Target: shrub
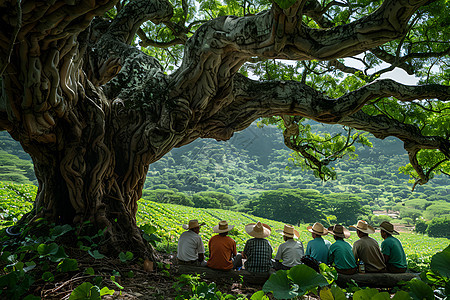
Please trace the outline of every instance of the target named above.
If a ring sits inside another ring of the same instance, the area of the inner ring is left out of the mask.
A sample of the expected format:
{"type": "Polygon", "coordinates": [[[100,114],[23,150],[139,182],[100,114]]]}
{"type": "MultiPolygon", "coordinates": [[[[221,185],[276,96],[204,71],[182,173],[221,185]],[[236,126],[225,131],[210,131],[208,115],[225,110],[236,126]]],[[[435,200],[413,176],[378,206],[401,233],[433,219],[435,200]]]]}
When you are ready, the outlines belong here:
{"type": "Polygon", "coordinates": [[[418,219],[416,222],[415,227],[415,232],[422,234],[425,234],[427,229],[428,225],[426,221],[422,219],[418,219]]]}
{"type": "Polygon", "coordinates": [[[431,221],[428,226],[426,230],[426,233],[431,237],[441,237],[450,238],[450,233],[448,229],[450,228],[450,217],[445,217],[443,218],[436,218],[431,221]]]}

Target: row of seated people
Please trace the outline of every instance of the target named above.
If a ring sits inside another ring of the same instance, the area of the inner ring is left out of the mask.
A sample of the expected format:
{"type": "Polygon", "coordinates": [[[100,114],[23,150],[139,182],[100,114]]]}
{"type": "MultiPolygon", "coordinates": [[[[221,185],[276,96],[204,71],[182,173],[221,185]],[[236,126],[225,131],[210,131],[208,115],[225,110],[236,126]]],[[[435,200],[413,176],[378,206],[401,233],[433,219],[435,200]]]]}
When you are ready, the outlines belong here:
{"type": "Polygon", "coordinates": [[[254,273],[267,272],[273,269],[278,270],[282,269],[287,270],[305,261],[304,256],[308,257],[310,261],[315,261],[335,267],[338,273],[351,275],[358,272],[377,273],[385,272],[394,273],[404,273],[407,267],[406,256],[401,243],[394,235],[399,235],[390,222],[382,222],[379,227],[382,239],[381,250],[377,241],[368,235],[375,233],[375,229],[365,221],[359,220],[356,225],[349,226],[355,228],[359,239],[352,245],[343,239],[350,238],[351,232],[339,223],[326,229],[320,222],[306,228],[312,235],[313,240],[309,241],[305,252],[302,242],[298,241],[299,233],[292,225],[286,224],[281,232],[284,242],[279,247],[274,259],[272,259],[273,248],[267,238],[271,235],[272,231],[269,225],[260,222],[247,224],[244,229],[252,238],[247,240],[243,252],[237,253],[236,242],[227,234],[235,227],[226,221],[220,221],[212,230],[218,234],[210,238],[208,244],[210,256],[207,262],[204,257],[205,249],[199,232],[204,223],[200,223],[196,220],[192,220],[182,226],[186,231],[182,233],[179,239],[177,253],[178,264],[188,264],[207,267],[219,270],[243,269],[254,273]],[[321,237],[332,234],[335,240],[333,244],[321,237]]]}

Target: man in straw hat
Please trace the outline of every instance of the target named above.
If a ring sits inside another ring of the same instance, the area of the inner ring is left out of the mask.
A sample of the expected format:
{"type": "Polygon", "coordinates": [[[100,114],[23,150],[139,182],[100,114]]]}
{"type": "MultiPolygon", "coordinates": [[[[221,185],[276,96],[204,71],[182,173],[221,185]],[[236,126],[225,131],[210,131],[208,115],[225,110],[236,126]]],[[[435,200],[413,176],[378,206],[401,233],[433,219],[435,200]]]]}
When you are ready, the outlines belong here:
{"type": "Polygon", "coordinates": [[[288,270],[292,267],[301,264],[301,259],[304,255],[304,248],[302,242],[293,240],[299,238],[299,232],[293,228],[295,227],[286,223],[282,232],[283,238],[285,242],[280,245],[278,249],[277,253],[275,257],[274,269],[277,270],[283,269],[284,270],[288,270]],[[279,261],[282,260],[282,262],[279,261]]]}
{"type": "Polygon", "coordinates": [[[234,259],[237,254],[236,247],[236,243],[233,239],[228,236],[228,232],[235,227],[228,225],[227,221],[220,221],[217,225],[213,227],[213,231],[218,234],[210,238],[208,245],[210,254],[210,257],[207,263],[207,266],[214,269],[223,270],[229,270],[237,267],[238,262],[242,263],[242,259],[234,259]]]}
{"type": "Polygon", "coordinates": [[[387,271],[391,273],[402,273],[406,272],[407,267],[406,256],[401,242],[396,238],[392,236],[400,234],[394,230],[394,226],[389,222],[385,221],[380,224],[380,232],[381,236],[384,240],[381,244],[381,251],[384,257],[385,263],[386,263],[387,271]]]}
{"type": "Polygon", "coordinates": [[[357,234],[360,239],[353,244],[353,253],[356,261],[360,260],[364,262],[365,268],[365,272],[371,273],[380,272],[384,272],[386,267],[377,241],[367,235],[375,233],[375,229],[371,226],[365,221],[359,220],[356,226],[352,225],[349,227],[357,229],[357,234]]]}
{"type": "Polygon", "coordinates": [[[245,226],[245,230],[248,234],[254,238],[247,240],[247,241],[244,247],[243,256],[246,260],[244,264],[245,269],[250,272],[261,273],[269,271],[272,266],[272,255],[273,249],[269,242],[266,238],[270,236],[271,232],[271,229],[269,225],[258,222],[256,223],[251,223],[245,226]]]}
{"type": "Polygon", "coordinates": [[[320,223],[316,222],[312,226],[308,226],[307,229],[312,234],[313,240],[308,242],[306,251],[306,255],[311,257],[318,261],[323,263],[328,264],[329,253],[329,249],[332,244],[327,240],[325,240],[321,237],[328,234],[328,230],[320,223]]]}
{"type": "Polygon", "coordinates": [[[180,237],[178,242],[177,255],[178,263],[183,264],[189,264],[201,266],[206,266],[206,262],[204,260],[204,256],[205,250],[200,234],[199,236],[200,227],[206,224],[204,223],[199,224],[198,220],[190,220],[188,224],[183,224],[182,226],[186,231],[182,233],[180,237]]]}
{"type": "Polygon", "coordinates": [[[344,238],[350,238],[350,231],[340,224],[337,224],[333,226],[328,228],[328,232],[334,236],[335,241],[330,247],[329,263],[330,265],[334,263],[336,271],[341,274],[351,275],[357,273],[357,268],[355,259],[353,254],[351,245],[348,242],[344,241],[344,238]]]}

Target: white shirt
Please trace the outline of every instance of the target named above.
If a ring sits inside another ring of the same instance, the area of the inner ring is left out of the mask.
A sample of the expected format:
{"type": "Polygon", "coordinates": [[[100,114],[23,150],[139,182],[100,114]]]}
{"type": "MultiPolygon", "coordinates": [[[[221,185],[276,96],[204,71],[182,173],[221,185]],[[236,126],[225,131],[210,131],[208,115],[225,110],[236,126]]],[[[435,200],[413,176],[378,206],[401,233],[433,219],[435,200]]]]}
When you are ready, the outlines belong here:
{"type": "Polygon", "coordinates": [[[177,258],[183,261],[194,261],[198,260],[198,253],[205,253],[205,249],[202,241],[201,236],[191,230],[186,230],[188,231],[183,232],[180,237],[178,243],[177,258]]]}
{"type": "Polygon", "coordinates": [[[283,260],[282,264],[287,267],[292,267],[301,264],[301,259],[304,255],[304,251],[303,244],[294,240],[295,239],[289,239],[278,247],[278,250],[276,255],[275,260],[283,260]]]}

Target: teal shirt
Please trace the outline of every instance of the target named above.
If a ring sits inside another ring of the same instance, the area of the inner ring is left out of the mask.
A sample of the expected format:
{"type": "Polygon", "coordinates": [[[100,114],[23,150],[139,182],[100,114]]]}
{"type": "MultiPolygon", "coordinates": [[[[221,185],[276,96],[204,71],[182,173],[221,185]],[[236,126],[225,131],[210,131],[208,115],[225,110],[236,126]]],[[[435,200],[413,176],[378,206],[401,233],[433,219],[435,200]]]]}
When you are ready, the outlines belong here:
{"type": "Polygon", "coordinates": [[[404,250],[400,241],[396,238],[392,236],[388,236],[381,244],[381,251],[384,255],[388,255],[390,260],[386,263],[394,266],[398,268],[407,268],[406,256],[404,250]]]}
{"type": "Polygon", "coordinates": [[[316,238],[308,242],[306,252],[305,256],[306,255],[307,255],[323,263],[328,264],[329,249],[331,245],[331,243],[327,240],[325,240],[321,237],[316,237],[316,238]]]}
{"type": "Polygon", "coordinates": [[[329,263],[330,264],[334,263],[336,268],[341,270],[350,269],[356,268],[356,264],[351,245],[347,242],[343,240],[335,240],[337,241],[330,246],[329,263]]]}

